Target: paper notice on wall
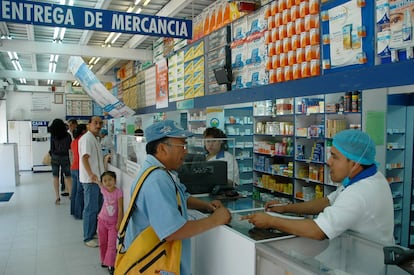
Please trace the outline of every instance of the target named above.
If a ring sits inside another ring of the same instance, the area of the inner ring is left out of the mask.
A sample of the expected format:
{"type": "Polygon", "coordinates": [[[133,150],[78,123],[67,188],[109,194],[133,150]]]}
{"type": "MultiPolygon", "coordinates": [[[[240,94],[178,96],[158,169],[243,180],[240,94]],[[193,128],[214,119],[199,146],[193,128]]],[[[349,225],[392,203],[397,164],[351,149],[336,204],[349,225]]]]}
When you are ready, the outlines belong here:
{"type": "Polygon", "coordinates": [[[69,60],[69,69],[82,86],[86,92],[99,106],[103,108],[103,111],[116,118],[121,117],[127,117],[131,116],[135,114],[135,112],[120,101],[109,92],[105,87],[96,77],[93,73],[87,66],[84,62],[82,58],[78,56],[72,56],[69,60]]]}
{"type": "Polygon", "coordinates": [[[362,26],[361,9],[357,4],[357,0],[352,0],[329,10],[328,12],[329,16],[330,51],[331,57],[331,67],[338,67],[350,65],[359,64],[359,55],[362,51],[362,40],[358,33],[358,28],[362,26]]]}

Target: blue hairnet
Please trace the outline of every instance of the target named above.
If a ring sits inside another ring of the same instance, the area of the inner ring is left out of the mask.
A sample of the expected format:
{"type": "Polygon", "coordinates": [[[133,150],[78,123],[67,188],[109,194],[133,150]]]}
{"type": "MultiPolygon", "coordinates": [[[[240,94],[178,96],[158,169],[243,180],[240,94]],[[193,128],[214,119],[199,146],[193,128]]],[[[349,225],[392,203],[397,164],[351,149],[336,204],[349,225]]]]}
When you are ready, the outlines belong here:
{"type": "Polygon", "coordinates": [[[343,155],[348,159],[359,163],[363,165],[370,165],[376,163],[375,159],[376,151],[375,143],[373,141],[367,134],[359,130],[355,130],[351,129],[342,131],[335,135],[333,139],[333,146],[343,155]]]}

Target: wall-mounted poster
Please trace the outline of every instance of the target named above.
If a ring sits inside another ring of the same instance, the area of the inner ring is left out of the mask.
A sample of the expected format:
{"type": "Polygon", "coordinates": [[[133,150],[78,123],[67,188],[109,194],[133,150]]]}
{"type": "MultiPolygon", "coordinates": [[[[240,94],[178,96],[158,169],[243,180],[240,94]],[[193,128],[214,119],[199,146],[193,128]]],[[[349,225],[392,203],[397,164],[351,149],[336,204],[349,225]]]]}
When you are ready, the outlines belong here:
{"type": "Polygon", "coordinates": [[[395,49],[399,49],[409,47],[414,45],[413,32],[414,5],[414,1],[400,0],[389,0],[390,16],[390,30],[391,34],[390,41],[390,48],[395,49]]]}
{"type": "Polygon", "coordinates": [[[156,79],[157,77],[156,86],[156,107],[157,109],[162,108],[164,108],[168,107],[168,71],[167,60],[164,58],[156,63],[156,79]]]}
{"type": "Polygon", "coordinates": [[[352,0],[341,5],[335,7],[328,10],[329,20],[330,51],[331,67],[338,67],[357,64],[360,64],[360,56],[362,52],[362,39],[358,31],[362,26],[362,20],[361,9],[356,0],[352,0]]]}

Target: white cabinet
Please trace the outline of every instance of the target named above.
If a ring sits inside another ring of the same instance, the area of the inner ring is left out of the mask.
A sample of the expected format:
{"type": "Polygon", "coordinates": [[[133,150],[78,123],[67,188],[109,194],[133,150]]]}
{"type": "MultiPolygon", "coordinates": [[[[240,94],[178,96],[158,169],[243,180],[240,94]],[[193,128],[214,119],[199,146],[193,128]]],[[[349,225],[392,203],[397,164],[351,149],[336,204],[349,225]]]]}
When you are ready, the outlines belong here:
{"type": "Polygon", "coordinates": [[[32,170],[32,138],[31,121],[14,121],[10,120],[8,123],[8,143],[18,143],[18,152],[19,170],[32,170]]]}

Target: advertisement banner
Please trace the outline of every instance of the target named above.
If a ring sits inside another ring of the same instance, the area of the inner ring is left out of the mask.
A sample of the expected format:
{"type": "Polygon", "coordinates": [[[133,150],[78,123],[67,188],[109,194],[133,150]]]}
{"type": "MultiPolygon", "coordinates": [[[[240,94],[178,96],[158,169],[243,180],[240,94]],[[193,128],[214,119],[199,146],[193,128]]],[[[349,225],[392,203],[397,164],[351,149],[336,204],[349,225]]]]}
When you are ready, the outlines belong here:
{"type": "Polygon", "coordinates": [[[41,25],[46,26],[110,32],[137,34],[151,36],[181,38],[188,39],[192,39],[192,20],[156,16],[123,12],[85,8],[63,5],[30,1],[19,0],[9,1],[1,0],[0,11],[0,21],[34,25],[41,25]]]}
{"type": "Polygon", "coordinates": [[[120,101],[109,92],[105,87],[96,77],[93,73],[87,66],[84,62],[82,58],[78,56],[71,56],[69,59],[69,69],[74,76],[82,86],[86,92],[99,106],[103,108],[103,111],[116,118],[121,117],[127,117],[131,116],[135,114],[135,112],[120,101]]]}
{"type": "Polygon", "coordinates": [[[362,27],[362,21],[361,8],[358,7],[357,0],[353,0],[333,8],[328,11],[329,17],[329,26],[331,62],[331,67],[338,67],[356,64],[359,64],[359,56],[362,51],[362,40],[358,33],[358,28],[362,27]]]}
{"type": "Polygon", "coordinates": [[[412,46],[414,45],[413,41],[413,32],[414,4],[414,0],[398,0],[394,1],[390,1],[389,5],[390,11],[390,35],[391,33],[390,42],[390,49],[400,49],[412,46]]]}
{"type": "Polygon", "coordinates": [[[168,107],[168,71],[167,60],[164,58],[156,63],[156,107],[157,109],[161,108],[165,108],[168,107]]]}

